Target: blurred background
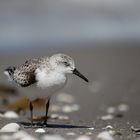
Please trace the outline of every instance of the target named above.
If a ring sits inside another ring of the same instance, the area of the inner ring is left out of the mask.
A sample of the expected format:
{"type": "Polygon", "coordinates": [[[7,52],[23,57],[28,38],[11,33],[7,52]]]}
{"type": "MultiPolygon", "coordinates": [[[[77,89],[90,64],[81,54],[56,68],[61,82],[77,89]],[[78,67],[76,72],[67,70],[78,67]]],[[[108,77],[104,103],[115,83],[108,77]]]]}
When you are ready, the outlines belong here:
{"type": "MultiPolygon", "coordinates": [[[[79,114],[82,120],[92,120],[100,115],[105,113],[105,109],[111,106],[117,106],[122,103],[127,105],[130,108],[127,116],[128,119],[138,119],[140,115],[139,111],[137,109],[140,105],[140,61],[140,4],[140,0],[58,0],[15,0],[1,0],[0,3],[0,76],[0,84],[12,87],[14,86],[7,81],[7,77],[3,74],[3,70],[10,65],[17,65],[32,57],[49,56],[55,53],[66,53],[75,59],[77,68],[82,73],[89,79],[90,83],[88,84],[77,77],[74,76],[70,77],[67,85],[63,91],[70,94],[75,97],[76,103],[80,105],[80,111],[76,112],[76,115],[73,115],[73,119],[78,119],[79,114]]],[[[10,100],[14,97],[9,95],[10,100]]]]}

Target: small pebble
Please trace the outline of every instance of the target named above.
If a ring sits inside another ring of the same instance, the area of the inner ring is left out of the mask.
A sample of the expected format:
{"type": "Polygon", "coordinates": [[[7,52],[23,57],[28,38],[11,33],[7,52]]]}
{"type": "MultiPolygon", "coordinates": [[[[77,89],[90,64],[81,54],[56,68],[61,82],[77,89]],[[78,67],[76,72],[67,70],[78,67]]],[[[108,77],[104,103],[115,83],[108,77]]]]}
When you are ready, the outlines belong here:
{"type": "Polygon", "coordinates": [[[45,129],[39,128],[34,131],[37,133],[45,133],[47,131],[43,130],[45,129]]]}
{"type": "Polygon", "coordinates": [[[42,140],[65,140],[65,138],[61,137],[63,136],[57,135],[44,135],[42,138],[42,140]]]}
{"type": "Polygon", "coordinates": [[[96,140],[114,140],[114,139],[111,134],[107,131],[106,131],[99,133],[96,138],[96,140]]]}
{"type": "Polygon", "coordinates": [[[79,137],[75,139],[77,140],[90,140],[92,139],[88,136],[84,135],[83,136],[79,136],[79,137]]]}
{"type": "Polygon", "coordinates": [[[87,129],[89,130],[94,130],[96,128],[91,127],[89,128],[87,129]]]}
{"type": "Polygon", "coordinates": [[[67,135],[72,136],[77,135],[73,132],[70,132],[66,133],[67,135]]]}
{"type": "Polygon", "coordinates": [[[69,117],[65,115],[53,114],[49,117],[53,119],[68,120],[69,118],[69,117]]]}
{"type": "Polygon", "coordinates": [[[75,104],[73,105],[66,105],[62,107],[62,112],[64,112],[69,113],[74,111],[78,111],[80,107],[78,106],[80,105],[75,104]]]}
{"type": "Polygon", "coordinates": [[[118,106],[118,110],[124,112],[125,112],[129,110],[129,106],[126,104],[121,104],[118,106]]]}
{"type": "Polygon", "coordinates": [[[8,111],[4,113],[4,117],[9,118],[14,118],[12,119],[16,118],[15,119],[20,117],[18,115],[18,114],[13,111],[8,111]]]}
{"type": "Polygon", "coordinates": [[[60,115],[59,117],[58,115],[58,119],[63,120],[69,120],[69,117],[64,115],[60,115]]]}
{"type": "Polygon", "coordinates": [[[113,115],[109,114],[107,115],[103,116],[102,115],[101,120],[109,120],[113,119],[113,115]]]}
{"type": "Polygon", "coordinates": [[[117,118],[122,118],[124,115],[120,113],[118,113],[114,116],[117,118]]]}
{"type": "Polygon", "coordinates": [[[20,127],[17,123],[10,123],[4,126],[0,129],[0,132],[15,132],[19,131],[20,127]]]}

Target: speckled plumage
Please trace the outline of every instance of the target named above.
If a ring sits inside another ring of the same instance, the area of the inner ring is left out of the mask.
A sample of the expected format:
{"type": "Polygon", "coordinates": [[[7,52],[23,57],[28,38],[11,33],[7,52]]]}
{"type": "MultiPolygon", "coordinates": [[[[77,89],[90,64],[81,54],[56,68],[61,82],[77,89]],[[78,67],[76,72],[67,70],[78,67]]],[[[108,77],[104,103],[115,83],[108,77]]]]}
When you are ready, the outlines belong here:
{"type": "MultiPolygon", "coordinates": [[[[30,85],[35,83],[36,81],[35,74],[35,70],[41,66],[44,66],[42,65],[46,66],[48,62],[48,58],[46,57],[43,57],[39,58],[38,59],[36,58],[30,59],[26,61],[21,65],[13,68],[16,68],[10,73],[9,74],[10,78],[16,83],[23,87],[25,87],[30,86],[30,85]]],[[[5,70],[10,71],[10,68],[12,67],[9,67],[5,70]]]]}

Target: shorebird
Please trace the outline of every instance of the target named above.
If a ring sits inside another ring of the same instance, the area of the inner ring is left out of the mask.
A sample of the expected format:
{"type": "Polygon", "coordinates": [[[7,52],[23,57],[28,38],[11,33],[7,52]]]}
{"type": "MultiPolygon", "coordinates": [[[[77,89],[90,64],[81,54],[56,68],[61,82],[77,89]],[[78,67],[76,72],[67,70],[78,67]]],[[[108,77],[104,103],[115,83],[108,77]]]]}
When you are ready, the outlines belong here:
{"type": "MultiPolygon", "coordinates": [[[[71,74],[70,73],[74,74],[78,76],[87,82],[88,82],[88,79],[84,76],[76,69],[74,61],[71,57],[65,54],[55,54],[50,57],[47,57],[35,58],[25,61],[26,62],[18,66],[10,66],[7,68],[6,68],[4,72],[8,77],[10,81],[13,81],[20,86],[25,88],[26,87],[33,87],[30,85],[36,85],[37,89],[39,89],[39,92],[38,90],[37,95],[33,93],[32,92],[32,97],[34,97],[34,99],[39,97],[44,98],[46,98],[46,111],[44,124],[48,125],[47,124],[47,118],[51,95],[52,95],[58,91],[59,90],[63,88],[67,81],[67,74],[71,74]]],[[[29,108],[30,110],[31,123],[33,126],[33,107],[32,102],[33,98],[31,98],[31,94],[29,93],[27,96],[30,102],[29,108]]]]}

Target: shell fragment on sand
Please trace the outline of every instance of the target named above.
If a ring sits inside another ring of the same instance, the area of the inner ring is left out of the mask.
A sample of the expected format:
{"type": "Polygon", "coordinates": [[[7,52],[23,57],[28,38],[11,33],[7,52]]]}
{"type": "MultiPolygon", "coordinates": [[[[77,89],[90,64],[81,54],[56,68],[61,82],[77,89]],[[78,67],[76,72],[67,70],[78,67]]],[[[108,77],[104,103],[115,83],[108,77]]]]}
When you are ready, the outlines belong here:
{"type": "Polygon", "coordinates": [[[72,132],[65,133],[69,136],[72,136],[77,135],[73,132],[72,132]]]}
{"type": "Polygon", "coordinates": [[[76,104],[72,104],[74,105],[66,105],[62,107],[62,112],[68,113],[72,112],[77,111],[80,109],[80,106],[76,104]]]}
{"type": "Polygon", "coordinates": [[[13,118],[14,119],[19,118],[19,116],[16,112],[12,111],[8,111],[4,113],[4,117],[9,118],[13,118]]]}
{"type": "Polygon", "coordinates": [[[34,131],[37,133],[45,133],[46,132],[43,128],[39,128],[34,131]]]}
{"type": "Polygon", "coordinates": [[[101,116],[101,120],[105,120],[103,121],[108,120],[109,120],[113,119],[113,115],[109,114],[107,115],[101,116]]]}
{"type": "Polygon", "coordinates": [[[89,126],[88,130],[94,130],[96,128],[90,127],[89,126]]]}
{"type": "Polygon", "coordinates": [[[20,125],[19,125],[16,123],[10,123],[8,124],[7,124],[0,129],[0,132],[16,132],[20,130],[20,125]]]}
{"type": "Polygon", "coordinates": [[[114,128],[110,125],[108,125],[103,129],[109,129],[109,130],[114,128]]]}
{"type": "Polygon", "coordinates": [[[111,134],[107,131],[106,131],[99,133],[96,138],[96,140],[114,140],[114,139],[111,134]]]}

